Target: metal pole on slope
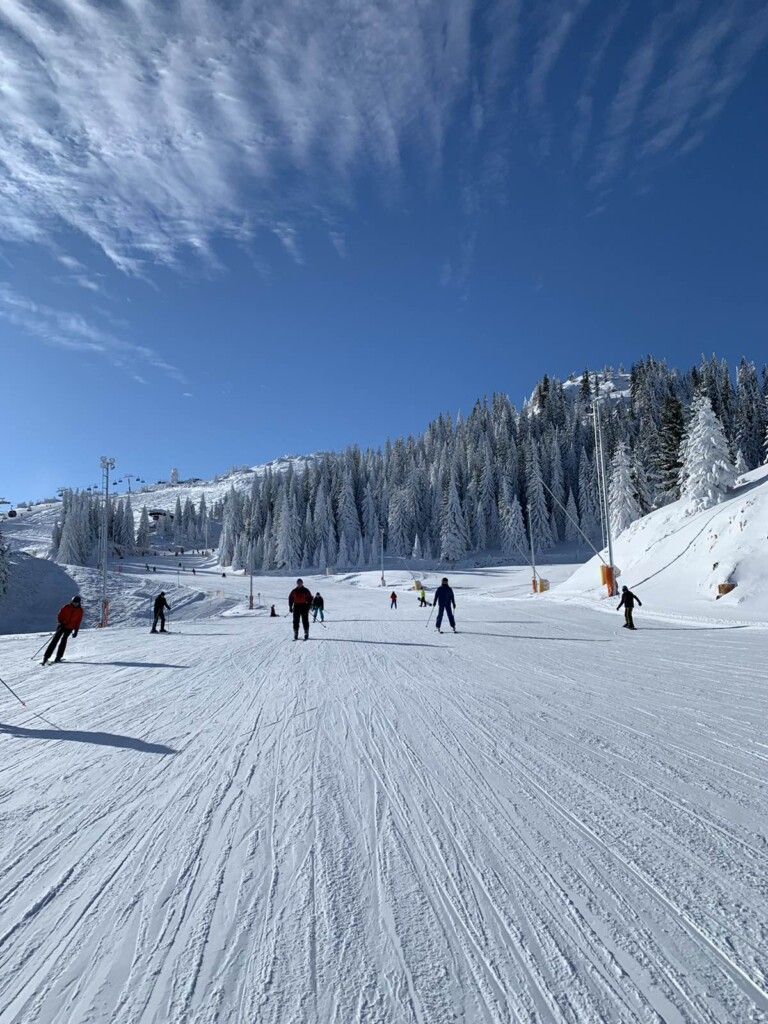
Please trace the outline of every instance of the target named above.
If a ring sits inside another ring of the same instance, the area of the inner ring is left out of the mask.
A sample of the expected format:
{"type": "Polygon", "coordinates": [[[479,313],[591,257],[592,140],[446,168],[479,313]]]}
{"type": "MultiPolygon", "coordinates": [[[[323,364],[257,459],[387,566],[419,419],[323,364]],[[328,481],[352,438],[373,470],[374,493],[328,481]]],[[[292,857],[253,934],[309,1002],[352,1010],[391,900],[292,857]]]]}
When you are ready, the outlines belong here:
{"type": "Polygon", "coordinates": [[[597,399],[594,399],[592,409],[596,477],[598,492],[598,501],[602,542],[604,548],[606,545],[605,518],[602,483],[599,462],[599,440],[597,416],[597,399]]]}
{"type": "Polygon", "coordinates": [[[607,489],[603,443],[599,404],[599,400],[595,399],[595,404],[598,440],[599,463],[604,505],[605,526],[610,576],[610,596],[615,596],[616,592],[614,560],[613,559],[612,540],[607,489]]]}
{"type": "Polygon", "coordinates": [[[100,624],[102,628],[108,626],[108,616],[109,606],[107,596],[108,533],[109,493],[109,478],[110,472],[116,465],[115,459],[102,456],[100,462],[102,473],[103,495],[103,503],[101,533],[101,620],[100,624]]]}
{"type": "Polygon", "coordinates": [[[537,578],[538,574],[536,569],[532,525],[532,519],[529,505],[528,510],[528,528],[531,558],[531,566],[533,573],[533,580],[532,580],[534,592],[537,590],[537,578]]]}
{"type": "Polygon", "coordinates": [[[381,527],[380,532],[380,541],[381,563],[381,581],[380,585],[385,588],[386,582],[384,572],[384,529],[385,528],[381,527]]]}

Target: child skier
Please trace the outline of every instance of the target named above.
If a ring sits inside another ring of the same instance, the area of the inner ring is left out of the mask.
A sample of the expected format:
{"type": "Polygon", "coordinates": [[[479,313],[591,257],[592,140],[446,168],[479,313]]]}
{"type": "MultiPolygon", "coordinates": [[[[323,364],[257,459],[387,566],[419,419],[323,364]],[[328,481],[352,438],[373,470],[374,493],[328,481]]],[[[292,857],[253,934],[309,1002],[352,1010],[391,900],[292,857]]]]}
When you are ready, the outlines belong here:
{"type": "Polygon", "coordinates": [[[393,591],[390,596],[391,606],[391,610],[397,610],[397,594],[393,591]]]}
{"type": "Polygon", "coordinates": [[[321,623],[324,623],[324,599],[318,590],[315,595],[312,603],[313,617],[313,622],[316,622],[319,614],[321,623]]]}

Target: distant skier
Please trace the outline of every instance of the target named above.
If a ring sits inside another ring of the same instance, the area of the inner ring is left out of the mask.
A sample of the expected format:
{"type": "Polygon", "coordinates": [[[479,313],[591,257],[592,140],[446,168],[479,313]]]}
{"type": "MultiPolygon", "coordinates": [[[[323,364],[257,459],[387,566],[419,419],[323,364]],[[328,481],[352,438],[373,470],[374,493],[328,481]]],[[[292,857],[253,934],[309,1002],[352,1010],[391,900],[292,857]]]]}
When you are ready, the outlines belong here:
{"type": "Polygon", "coordinates": [[[270,617],[278,617],[274,604],[272,604],[271,607],[270,613],[270,617]]]}
{"type": "Polygon", "coordinates": [[[160,628],[159,632],[163,633],[167,632],[165,628],[165,610],[170,611],[170,606],[167,602],[165,592],[161,592],[155,599],[153,608],[154,618],[151,633],[158,633],[157,626],[159,620],[160,628]]]}
{"type": "Polygon", "coordinates": [[[419,603],[419,607],[427,607],[428,605],[426,598],[426,593],[423,587],[418,591],[419,603]]]}
{"type": "Polygon", "coordinates": [[[397,600],[398,600],[396,592],[393,591],[390,596],[391,606],[391,610],[397,610],[397,600]]]}
{"type": "Polygon", "coordinates": [[[432,604],[438,606],[438,613],[436,621],[436,627],[440,632],[444,613],[447,614],[449,623],[455,634],[456,628],[453,610],[456,606],[454,593],[449,584],[448,578],[444,577],[441,582],[441,586],[436,589],[432,604]]]}
{"type": "Polygon", "coordinates": [[[324,621],[324,599],[318,590],[315,595],[312,602],[313,618],[313,622],[316,622],[319,615],[322,624],[324,621]]]}
{"type": "Polygon", "coordinates": [[[313,602],[313,595],[304,585],[303,580],[299,578],[296,586],[289,595],[289,611],[293,616],[293,622],[294,640],[298,640],[299,629],[300,623],[303,627],[305,642],[309,637],[309,612],[313,602]]]}
{"type": "Polygon", "coordinates": [[[633,611],[635,601],[642,608],[642,603],[638,596],[629,590],[627,586],[623,586],[622,589],[621,601],[617,607],[617,611],[624,607],[625,620],[624,627],[633,630],[636,628],[633,621],[633,611]]]}
{"type": "Polygon", "coordinates": [[[58,648],[54,662],[58,663],[62,661],[70,634],[76,639],[83,616],[80,596],[75,595],[71,601],[60,609],[57,619],[57,628],[44,654],[42,665],[45,666],[50,659],[58,643],[58,648]]]}

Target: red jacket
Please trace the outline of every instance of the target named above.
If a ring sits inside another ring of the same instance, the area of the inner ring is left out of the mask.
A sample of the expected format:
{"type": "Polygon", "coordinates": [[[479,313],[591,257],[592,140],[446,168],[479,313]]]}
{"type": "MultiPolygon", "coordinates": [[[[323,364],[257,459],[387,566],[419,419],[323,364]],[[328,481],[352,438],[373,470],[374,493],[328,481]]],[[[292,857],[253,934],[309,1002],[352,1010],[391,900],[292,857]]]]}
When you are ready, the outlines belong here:
{"type": "Polygon", "coordinates": [[[76,631],[79,629],[83,616],[83,609],[70,603],[63,606],[58,613],[58,623],[68,630],[76,631]]]}
{"type": "Polygon", "coordinates": [[[302,586],[294,588],[289,595],[289,610],[293,610],[293,606],[300,606],[305,605],[310,606],[314,597],[307,587],[302,586]]]}

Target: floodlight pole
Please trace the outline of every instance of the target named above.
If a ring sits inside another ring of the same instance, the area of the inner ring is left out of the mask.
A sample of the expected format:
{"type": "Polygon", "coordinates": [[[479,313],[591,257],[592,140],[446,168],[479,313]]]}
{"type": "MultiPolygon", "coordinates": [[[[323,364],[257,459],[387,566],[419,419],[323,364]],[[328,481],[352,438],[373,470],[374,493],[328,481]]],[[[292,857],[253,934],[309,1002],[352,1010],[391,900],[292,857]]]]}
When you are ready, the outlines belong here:
{"type": "Polygon", "coordinates": [[[100,460],[102,472],[103,502],[100,545],[101,563],[101,627],[107,627],[109,614],[109,604],[107,596],[108,531],[109,487],[110,471],[116,467],[115,459],[102,456],[100,460]]]}

